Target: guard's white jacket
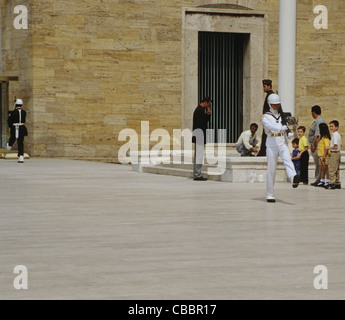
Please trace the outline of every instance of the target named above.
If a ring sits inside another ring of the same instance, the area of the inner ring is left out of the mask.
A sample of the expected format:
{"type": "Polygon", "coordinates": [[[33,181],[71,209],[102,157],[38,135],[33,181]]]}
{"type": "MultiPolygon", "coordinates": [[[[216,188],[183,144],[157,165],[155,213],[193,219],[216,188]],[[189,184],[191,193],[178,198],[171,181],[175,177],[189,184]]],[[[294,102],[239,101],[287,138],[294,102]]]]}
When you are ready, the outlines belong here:
{"type": "Polygon", "coordinates": [[[282,121],[281,116],[278,112],[271,109],[272,110],[266,113],[262,116],[262,123],[264,127],[264,129],[267,135],[266,146],[269,147],[276,147],[278,146],[280,148],[287,145],[288,143],[285,131],[283,131],[283,126],[281,122],[282,121]],[[276,134],[279,133],[283,133],[283,135],[281,136],[272,137],[272,134],[276,134]]]}

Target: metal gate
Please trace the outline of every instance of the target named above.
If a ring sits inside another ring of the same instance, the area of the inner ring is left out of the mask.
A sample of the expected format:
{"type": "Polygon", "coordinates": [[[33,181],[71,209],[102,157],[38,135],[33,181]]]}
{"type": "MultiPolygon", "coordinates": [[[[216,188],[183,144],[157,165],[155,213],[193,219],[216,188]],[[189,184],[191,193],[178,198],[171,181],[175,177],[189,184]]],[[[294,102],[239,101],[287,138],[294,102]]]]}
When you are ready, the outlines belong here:
{"type": "Polygon", "coordinates": [[[218,142],[218,129],[227,129],[226,137],[221,138],[222,142],[232,143],[236,142],[243,129],[243,61],[244,41],[246,34],[208,32],[199,32],[199,97],[200,101],[204,97],[209,97],[213,100],[211,120],[209,125],[209,129],[215,129],[215,142],[218,142]]]}

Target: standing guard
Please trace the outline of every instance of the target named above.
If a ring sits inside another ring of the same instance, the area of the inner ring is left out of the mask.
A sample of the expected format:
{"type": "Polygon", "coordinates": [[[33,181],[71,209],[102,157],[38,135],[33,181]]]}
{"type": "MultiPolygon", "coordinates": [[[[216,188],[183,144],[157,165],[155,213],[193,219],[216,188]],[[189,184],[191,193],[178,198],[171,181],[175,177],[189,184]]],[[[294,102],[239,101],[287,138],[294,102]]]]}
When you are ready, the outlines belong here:
{"type": "Polygon", "coordinates": [[[22,109],[23,103],[22,99],[17,99],[15,103],[15,110],[11,112],[11,113],[8,119],[8,124],[10,128],[11,135],[10,138],[9,143],[7,143],[7,149],[10,150],[17,139],[18,149],[18,156],[19,158],[18,163],[24,163],[24,137],[28,135],[27,129],[25,125],[26,119],[26,111],[22,109]]]}
{"type": "Polygon", "coordinates": [[[282,116],[279,112],[280,106],[281,105],[280,98],[277,94],[271,94],[268,99],[268,103],[271,109],[262,116],[262,121],[267,137],[266,143],[267,161],[267,170],[266,193],[266,198],[267,202],[275,202],[274,193],[274,188],[276,169],[278,157],[279,155],[282,159],[287,172],[288,177],[292,182],[293,188],[297,188],[301,178],[296,173],[293,162],[292,162],[287,140],[287,135],[288,127],[282,123],[282,116]]]}
{"type": "MultiPolygon", "coordinates": [[[[272,80],[268,79],[264,79],[262,82],[263,86],[263,90],[266,94],[265,101],[264,100],[263,110],[262,114],[264,114],[270,110],[270,108],[268,104],[268,98],[271,94],[275,93],[272,89],[272,80]]],[[[265,130],[263,130],[261,140],[261,147],[257,156],[266,156],[266,144],[267,134],[266,136],[265,130]]]]}

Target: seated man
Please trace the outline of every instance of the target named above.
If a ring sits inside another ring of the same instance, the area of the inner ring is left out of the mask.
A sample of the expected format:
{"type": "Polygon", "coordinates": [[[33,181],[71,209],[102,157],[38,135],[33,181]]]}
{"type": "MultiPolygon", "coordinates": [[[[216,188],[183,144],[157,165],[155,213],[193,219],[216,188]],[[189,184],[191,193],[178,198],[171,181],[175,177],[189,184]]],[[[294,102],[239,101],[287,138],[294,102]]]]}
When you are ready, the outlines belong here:
{"type": "Polygon", "coordinates": [[[254,156],[251,152],[257,153],[260,149],[261,144],[261,140],[256,134],[258,127],[257,123],[252,123],[250,126],[250,130],[244,131],[239,138],[236,144],[236,149],[241,155],[242,156],[254,156]]]}

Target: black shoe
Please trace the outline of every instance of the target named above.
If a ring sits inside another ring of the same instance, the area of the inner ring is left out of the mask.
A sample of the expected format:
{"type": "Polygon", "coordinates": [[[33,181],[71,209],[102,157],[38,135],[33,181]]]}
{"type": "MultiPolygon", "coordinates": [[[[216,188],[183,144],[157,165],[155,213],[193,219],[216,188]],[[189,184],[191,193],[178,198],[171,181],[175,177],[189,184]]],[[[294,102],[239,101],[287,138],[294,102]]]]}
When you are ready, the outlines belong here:
{"type": "Polygon", "coordinates": [[[341,189],[341,185],[339,184],[340,185],[335,185],[335,189],[341,189]]]}
{"type": "Polygon", "coordinates": [[[334,190],[336,189],[336,185],[332,184],[330,184],[329,187],[329,189],[334,190]]]}
{"type": "Polygon", "coordinates": [[[322,186],[326,189],[329,189],[330,188],[330,184],[324,184],[324,186],[322,186]]]}
{"type": "Polygon", "coordinates": [[[316,181],[313,183],[311,183],[311,185],[316,187],[316,185],[317,187],[320,182],[316,181]]]}
{"type": "Polygon", "coordinates": [[[266,198],[266,201],[270,203],[275,203],[276,201],[274,197],[269,196],[269,197],[266,198]]]}
{"type": "Polygon", "coordinates": [[[292,186],[293,188],[297,188],[301,180],[301,179],[299,175],[295,175],[293,179],[293,183],[292,186]]]}
{"type": "Polygon", "coordinates": [[[202,177],[198,177],[193,179],[195,180],[193,181],[206,181],[209,179],[202,177]]]}
{"type": "Polygon", "coordinates": [[[318,187],[323,187],[326,185],[322,182],[320,182],[315,186],[318,187]]]}

